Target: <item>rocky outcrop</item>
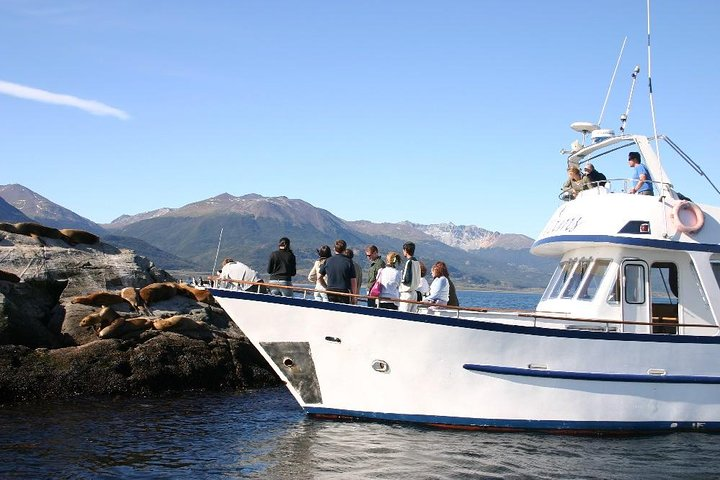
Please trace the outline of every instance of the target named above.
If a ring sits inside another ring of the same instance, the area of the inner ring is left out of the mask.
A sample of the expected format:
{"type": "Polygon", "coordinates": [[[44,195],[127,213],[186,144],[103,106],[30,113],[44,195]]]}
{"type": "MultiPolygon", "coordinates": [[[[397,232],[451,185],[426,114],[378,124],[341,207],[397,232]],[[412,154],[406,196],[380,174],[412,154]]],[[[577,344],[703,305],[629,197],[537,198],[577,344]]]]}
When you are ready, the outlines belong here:
{"type": "Polygon", "coordinates": [[[164,333],[136,343],[115,339],[93,341],[80,347],[71,347],[49,350],[16,345],[0,345],[0,401],[4,402],[43,398],[64,398],[76,396],[125,394],[142,395],[194,389],[239,389],[279,384],[276,377],[268,371],[263,359],[247,342],[232,338],[215,338],[210,341],[193,339],[177,333],[164,333]]]}
{"type": "Polygon", "coordinates": [[[119,249],[102,241],[92,245],[84,244],[70,245],[66,240],[18,234],[0,231],[0,269],[13,273],[25,281],[35,280],[52,281],[67,281],[67,286],[62,292],[62,297],[70,297],[97,290],[120,289],[124,287],[141,287],[151,283],[171,280],[171,276],[157,267],[146,258],[138,256],[131,250],[119,249]]]}
{"type": "Polygon", "coordinates": [[[277,385],[279,381],[267,364],[206,290],[175,283],[171,277],[144,258],[101,242],[94,244],[75,244],[38,235],[30,236],[0,230],[0,270],[6,273],[0,280],[0,403],[26,399],[115,394],[147,395],[160,392],[193,389],[238,389],[277,385]],[[137,302],[144,286],[148,292],[162,291],[168,294],[148,296],[148,303],[137,302]]]}

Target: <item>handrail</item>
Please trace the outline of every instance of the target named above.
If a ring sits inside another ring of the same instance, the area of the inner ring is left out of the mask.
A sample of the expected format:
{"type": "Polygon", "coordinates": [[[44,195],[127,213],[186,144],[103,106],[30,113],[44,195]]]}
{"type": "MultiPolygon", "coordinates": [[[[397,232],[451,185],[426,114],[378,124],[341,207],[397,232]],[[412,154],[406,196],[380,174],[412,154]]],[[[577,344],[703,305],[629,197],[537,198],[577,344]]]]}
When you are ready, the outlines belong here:
{"type": "Polygon", "coordinates": [[[566,320],[582,322],[610,324],[625,325],[659,326],[670,327],[691,327],[714,328],[720,328],[718,325],[680,323],[658,322],[643,322],[619,320],[600,319],[596,319],[576,317],[563,317],[561,313],[553,315],[552,313],[528,312],[518,312],[518,316],[539,319],[550,319],[566,321],[566,320]]]}
{"type": "MultiPolygon", "coordinates": [[[[603,187],[606,193],[627,193],[629,183],[630,184],[638,183],[638,179],[626,178],[613,178],[595,182],[588,182],[592,186],[576,192],[572,187],[562,189],[558,197],[561,200],[567,201],[575,198],[570,195],[573,192],[580,194],[581,192],[592,191],[599,187],[603,187]],[[622,189],[618,191],[613,190],[612,186],[612,182],[622,182],[622,189]],[[605,186],[599,185],[605,182],[605,186]]],[[[662,191],[662,186],[668,186],[671,190],[673,187],[672,183],[653,180],[645,180],[645,182],[653,184],[658,191],[662,191]]]]}
{"type": "MultiPolygon", "coordinates": [[[[469,307],[442,305],[426,302],[387,297],[378,297],[367,295],[338,292],[330,292],[334,295],[346,296],[355,299],[386,300],[390,302],[402,302],[427,307],[434,307],[456,311],[454,315],[460,318],[460,312],[479,313],[512,313],[521,318],[534,319],[533,325],[537,325],[537,319],[605,324],[622,325],[629,325],[673,327],[681,327],[720,328],[718,325],[658,322],[643,322],[619,320],[572,317],[565,317],[565,313],[539,312],[520,309],[514,309],[475,307],[469,307]]],[[[207,277],[211,282],[218,281],[255,286],[290,289],[304,294],[304,299],[309,292],[314,294],[318,290],[310,288],[272,284],[261,282],[253,282],[221,278],[217,276],[207,277]]],[[[377,301],[375,308],[379,308],[377,301]]]]}
{"type": "MultiPolygon", "coordinates": [[[[488,308],[478,307],[467,307],[443,305],[428,302],[418,301],[389,297],[381,297],[359,294],[354,294],[342,292],[336,292],[330,291],[329,293],[333,295],[344,296],[356,299],[373,300],[386,300],[389,302],[402,302],[410,304],[416,304],[420,306],[435,307],[439,307],[444,309],[482,313],[489,312],[488,308]]],[[[213,282],[219,281],[241,285],[256,286],[275,289],[288,289],[305,294],[318,292],[319,290],[311,288],[273,284],[265,282],[253,282],[228,278],[222,278],[218,276],[209,276],[207,279],[213,282]]],[[[490,312],[504,313],[531,312],[527,310],[515,309],[510,309],[496,308],[490,312]]],[[[322,292],[328,293],[324,289],[322,292]]]]}

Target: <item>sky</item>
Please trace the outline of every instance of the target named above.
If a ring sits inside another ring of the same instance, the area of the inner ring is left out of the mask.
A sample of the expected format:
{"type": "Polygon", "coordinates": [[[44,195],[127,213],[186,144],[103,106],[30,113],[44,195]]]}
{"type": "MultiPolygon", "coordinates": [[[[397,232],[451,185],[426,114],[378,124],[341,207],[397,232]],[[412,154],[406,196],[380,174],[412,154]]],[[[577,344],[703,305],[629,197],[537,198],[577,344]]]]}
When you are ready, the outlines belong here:
{"type": "MultiPolygon", "coordinates": [[[[514,0],[391,1],[171,0],[0,0],[0,184],[18,183],[97,223],[164,207],[176,208],[223,193],[297,197],[347,220],[382,222],[453,223],[536,237],[559,204],[558,193],[565,178],[566,158],[559,152],[581,137],[568,127],[573,121],[598,121],[624,38],[628,38],[601,125],[618,131],[620,114],[626,111],[633,67],[640,67],[626,132],[652,135],[648,89],[646,0],[608,0],[601,2],[514,0]]],[[[720,186],[720,163],[710,142],[720,131],[714,120],[720,105],[720,1],[651,1],[652,81],[657,130],[679,144],[720,186]]],[[[719,204],[720,195],[661,146],[661,156],[676,188],[699,203],[719,204]]],[[[625,151],[604,159],[594,165],[611,179],[630,176],[625,151]]]]}

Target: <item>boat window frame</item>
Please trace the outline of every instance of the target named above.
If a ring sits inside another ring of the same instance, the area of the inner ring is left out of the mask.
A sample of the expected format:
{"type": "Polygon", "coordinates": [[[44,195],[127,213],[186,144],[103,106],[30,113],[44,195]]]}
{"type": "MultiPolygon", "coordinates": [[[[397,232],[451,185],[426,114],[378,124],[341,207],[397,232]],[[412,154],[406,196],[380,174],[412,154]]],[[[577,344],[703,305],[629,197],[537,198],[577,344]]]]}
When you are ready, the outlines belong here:
{"type": "Polygon", "coordinates": [[[621,264],[616,264],[618,268],[615,268],[615,277],[612,286],[607,295],[606,302],[609,305],[619,305],[622,299],[621,280],[622,271],[621,264]]]}
{"type": "Polygon", "coordinates": [[[639,263],[627,263],[623,265],[622,273],[623,275],[623,289],[624,293],[623,295],[625,303],[632,305],[640,305],[646,303],[647,291],[647,278],[646,265],[639,263]],[[635,277],[644,280],[637,285],[641,287],[639,290],[642,298],[637,300],[638,296],[636,295],[634,302],[628,299],[628,294],[630,290],[627,282],[629,277],[627,273],[628,268],[634,268],[641,269],[643,275],[635,277]]]}
{"type": "Polygon", "coordinates": [[[609,258],[602,258],[592,259],[591,257],[592,262],[585,274],[581,283],[576,293],[577,300],[590,302],[594,300],[597,295],[604,280],[610,270],[610,265],[612,264],[613,260],[609,258]],[[590,295],[581,296],[583,292],[587,292],[590,282],[597,277],[594,292],[590,295]],[[599,275],[595,273],[602,264],[602,273],[599,275]]]}
{"type": "Polygon", "coordinates": [[[565,284],[558,298],[564,300],[569,300],[574,299],[582,284],[584,279],[591,268],[592,262],[592,258],[587,258],[583,257],[576,260],[573,270],[565,282],[565,284]]]}
{"type": "Polygon", "coordinates": [[[700,294],[701,299],[706,307],[707,308],[711,308],[708,300],[707,295],[700,279],[700,276],[696,266],[693,260],[691,258],[689,265],[691,273],[694,278],[697,287],[700,294]]]}
{"type": "Polygon", "coordinates": [[[720,289],[720,259],[717,259],[711,258],[710,262],[711,268],[712,271],[717,284],[720,289]]]}
{"type": "Polygon", "coordinates": [[[556,268],[541,299],[541,301],[558,298],[563,289],[565,283],[575,265],[577,259],[568,259],[560,262],[556,268]],[[560,283],[560,280],[564,274],[565,276],[560,283]],[[560,290],[556,290],[559,285],[560,290]]]}

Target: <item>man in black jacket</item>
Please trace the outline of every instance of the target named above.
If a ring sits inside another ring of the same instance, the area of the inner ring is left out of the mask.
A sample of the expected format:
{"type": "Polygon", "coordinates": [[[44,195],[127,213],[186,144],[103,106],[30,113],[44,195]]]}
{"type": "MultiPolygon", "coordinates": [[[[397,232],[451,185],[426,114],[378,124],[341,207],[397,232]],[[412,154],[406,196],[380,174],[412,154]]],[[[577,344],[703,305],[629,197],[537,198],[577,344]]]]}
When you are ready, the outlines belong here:
{"type": "Polygon", "coordinates": [[[587,163],[584,168],[584,174],[583,182],[586,186],[586,188],[592,188],[600,186],[605,186],[607,180],[605,175],[595,169],[591,163],[587,163]]]}

